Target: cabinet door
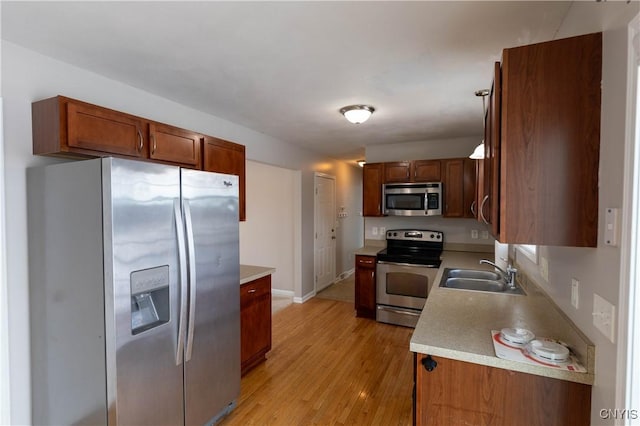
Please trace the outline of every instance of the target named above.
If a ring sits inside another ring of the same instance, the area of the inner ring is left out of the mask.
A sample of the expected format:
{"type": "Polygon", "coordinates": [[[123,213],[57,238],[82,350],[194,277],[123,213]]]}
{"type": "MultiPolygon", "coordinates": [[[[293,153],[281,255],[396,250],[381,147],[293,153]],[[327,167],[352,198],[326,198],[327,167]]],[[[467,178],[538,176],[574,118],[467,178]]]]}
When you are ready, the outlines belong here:
{"type": "Polygon", "coordinates": [[[146,142],[146,123],[142,120],[133,116],[104,108],[79,102],[68,101],[66,104],[67,116],[66,126],[67,130],[67,144],[70,150],[82,152],[84,150],[98,151],[93,154],[97,156],[113,154],[135,157],[146,157],[148,149],[146,142]]]}
{"type": "Polygon", "coordinates": [[[271,302],[271,275],[241,285],[240,290],[241,316],[241,367],[243,375],[253,367],[261,362],[265,360],[265,355],[271,348],[272,335],[271,302]]]}
{"type": "Polygon", "coordinates": [[[500,216],[499,225],[501,242],[546,245],[595,247],[597,243],[598,219],[598,178],[600,143],[602,59],[602,32],[509,49],[503,52],[502,84],[501,169],[500,216]]]}
{"type": "Polygon", "coordinates": [[[207,171],[230,174],[239,176],[240,192],[240,201],[239,199],[240,209],[239,215],[242,222],[246,219],[246,204],[245,200],[246,196],[245,169],[245,146],[209,136],[205,136],[203,141],[204,145],[203,151],[204,155],[203,162],[203,169],[207,171]]]}
{"type": "Polygon", "coordinates": [[[476,177],[477,161],[469,158],[464,158],[464,179],[463,186],[464,208],[464,218],[474,218],[476,214],[475,204],[476,202],[476,177]]]}
{"type": "Polygon", "coordinates": [[[464,178],[464,159],[448,159],[442,161],[444,169],[443,190],[444,194],[443,211],[443,217],[465,217],[464,178]]]}
{"type": "Polygon", "coordinates": [[[376,260],[375,256],[359,256],[356,256],[355,283],[355,302],[356,316],[375,319],[376,315],[376,287],[375,276],[376,260]]]}
{"type": "Polygon", "coordinates": [[[485,156],[485,168],[488,163],[488,169],[485,173],[485,177],[489,175],[488,181],[484,184],[488,195],[486,210],[488,213],[487,220],[491,225],[492,234],[498,239],[500,238],[501,226],[500,221],[501,195],[501,150],[502,132],[501,128],[502,118],[502,75],[500,63],[496,62],[494,65],[494,83],[490,94],[488,114],[489,120],[489,144],[487,152],[485,156]]]}
{"type": "Polygon", "coordinates": [[[150,123],[149,127],[150,151],[150,158],[154,160],[164,161],[178,164],[182,166],[197,169],[201,169],[201,136],[193,132],[186,130],[158,123],[150,123]]]}
{"type": "Polygon", "coordinates": [[[418,182],[437,182],[441,181],[441,164],[440,160],[419,160],[413,162],[413,181],[418,182]]]}
{"type": "Polygon", "coordinates": [[[415,376],[415,422],[417,426],[434,425],[477,425],[508,426],[525,424],[531,426],[574,426],[590,424],[591,386],[572,382],[438,357],[433,358],[438,364],[430,371],[426,371],[423,361],[428,356],[416,353],[415,376]]]}
{"type": "Polygon", "coordinates": [[[382,184],[384,165],[383,163],[368,163],[363,166],[363,216],[382,216],[382,184]]]}
{"type": "Polygon", "coordinates": [[[411,172],[411,162],[407,161],[400,162],[388,162],[384,163],[384,183],[397,183],[410,182],[412,177],[411,172]]]}

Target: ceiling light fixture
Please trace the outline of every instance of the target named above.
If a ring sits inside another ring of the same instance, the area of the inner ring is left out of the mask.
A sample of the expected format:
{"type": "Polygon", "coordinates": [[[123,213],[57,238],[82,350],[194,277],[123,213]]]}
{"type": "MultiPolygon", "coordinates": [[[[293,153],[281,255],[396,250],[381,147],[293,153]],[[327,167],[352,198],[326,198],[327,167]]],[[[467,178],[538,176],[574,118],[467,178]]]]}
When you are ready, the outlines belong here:
{"type": "MultiPolygon", "coordinates": [[[[475,147],[473,153],[468,158],[475,159],[484,159],[485,155],[484,138],[481,143],[475,147]]],[[[489,89],[483,89],[475,92],[475,95],[479,97],[482,96],[483,106],[483,113],[482,117],[483,125],[484,130],[486,109],[485,108],[485,97],[489,95],[490,92],[489,89]]]]}
{"type": "Polygon", "coordinates": [[[371,115],[375,110],[373,107],[366,105],[349,105],[351,106],[346,106],[340,109],[339,112],[344,115],[346,119],[350,122],[354,124],[359,124],[364,122],[368,120],[371,115]]]}

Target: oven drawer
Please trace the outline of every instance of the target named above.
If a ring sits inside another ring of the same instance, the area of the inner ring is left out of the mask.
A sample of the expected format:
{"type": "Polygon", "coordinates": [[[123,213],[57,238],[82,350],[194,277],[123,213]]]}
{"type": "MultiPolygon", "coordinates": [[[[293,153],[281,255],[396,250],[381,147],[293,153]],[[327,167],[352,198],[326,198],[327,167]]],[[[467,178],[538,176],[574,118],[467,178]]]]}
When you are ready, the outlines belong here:
{"type": "Polygon", "coordinates": [[[380,322],[408,327],[415,328],[419,319],[421,312],[420,310],[403,308],[399,307],[383,305],[378,304],[376,311],[376,320],[380,322]]]}

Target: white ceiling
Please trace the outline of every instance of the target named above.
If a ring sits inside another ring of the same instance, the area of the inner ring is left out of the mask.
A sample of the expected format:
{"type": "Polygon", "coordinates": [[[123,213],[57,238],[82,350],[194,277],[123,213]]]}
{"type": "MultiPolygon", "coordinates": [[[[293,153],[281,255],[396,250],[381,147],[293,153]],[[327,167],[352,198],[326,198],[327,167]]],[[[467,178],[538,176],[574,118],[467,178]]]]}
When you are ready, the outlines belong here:
{"type": "Polygon", "coordinates": [[[473,93],[491,84],[493,62],[499,59],[503,48],[553,39],[571,6],[571,2],[122,2],[2,2],[2,38],[11,42],[281,139],[337,158],[354,159],[362,156],[364,145],[394,143],[481,135],[482,102],[473,93]],[[337,112],[342,106],[361,102],[377,108],[370,121],[360,125],[350,124],[337,112]]]}

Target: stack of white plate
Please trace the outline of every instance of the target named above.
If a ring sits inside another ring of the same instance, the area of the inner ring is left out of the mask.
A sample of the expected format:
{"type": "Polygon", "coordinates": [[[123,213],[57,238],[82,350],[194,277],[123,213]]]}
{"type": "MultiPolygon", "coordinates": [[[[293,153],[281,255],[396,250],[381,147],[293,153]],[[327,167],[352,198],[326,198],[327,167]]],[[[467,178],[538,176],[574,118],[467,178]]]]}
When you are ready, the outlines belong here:
{"type": "Polygon", "coordinates": [[[500,335],[501,339],[511,344],[518,346],[524,346],[536,337],[531,331],[521,328],[502,328],[500,335]]]}
{"type": "Polygon", "coordinates": [[[527,353],[535,359],[542,362],[561,363],[566,362],[569,358],[569,349],[565,346],[556,342],[540,340],[533,340],[526,345],[525,350],[527,353]]]}

